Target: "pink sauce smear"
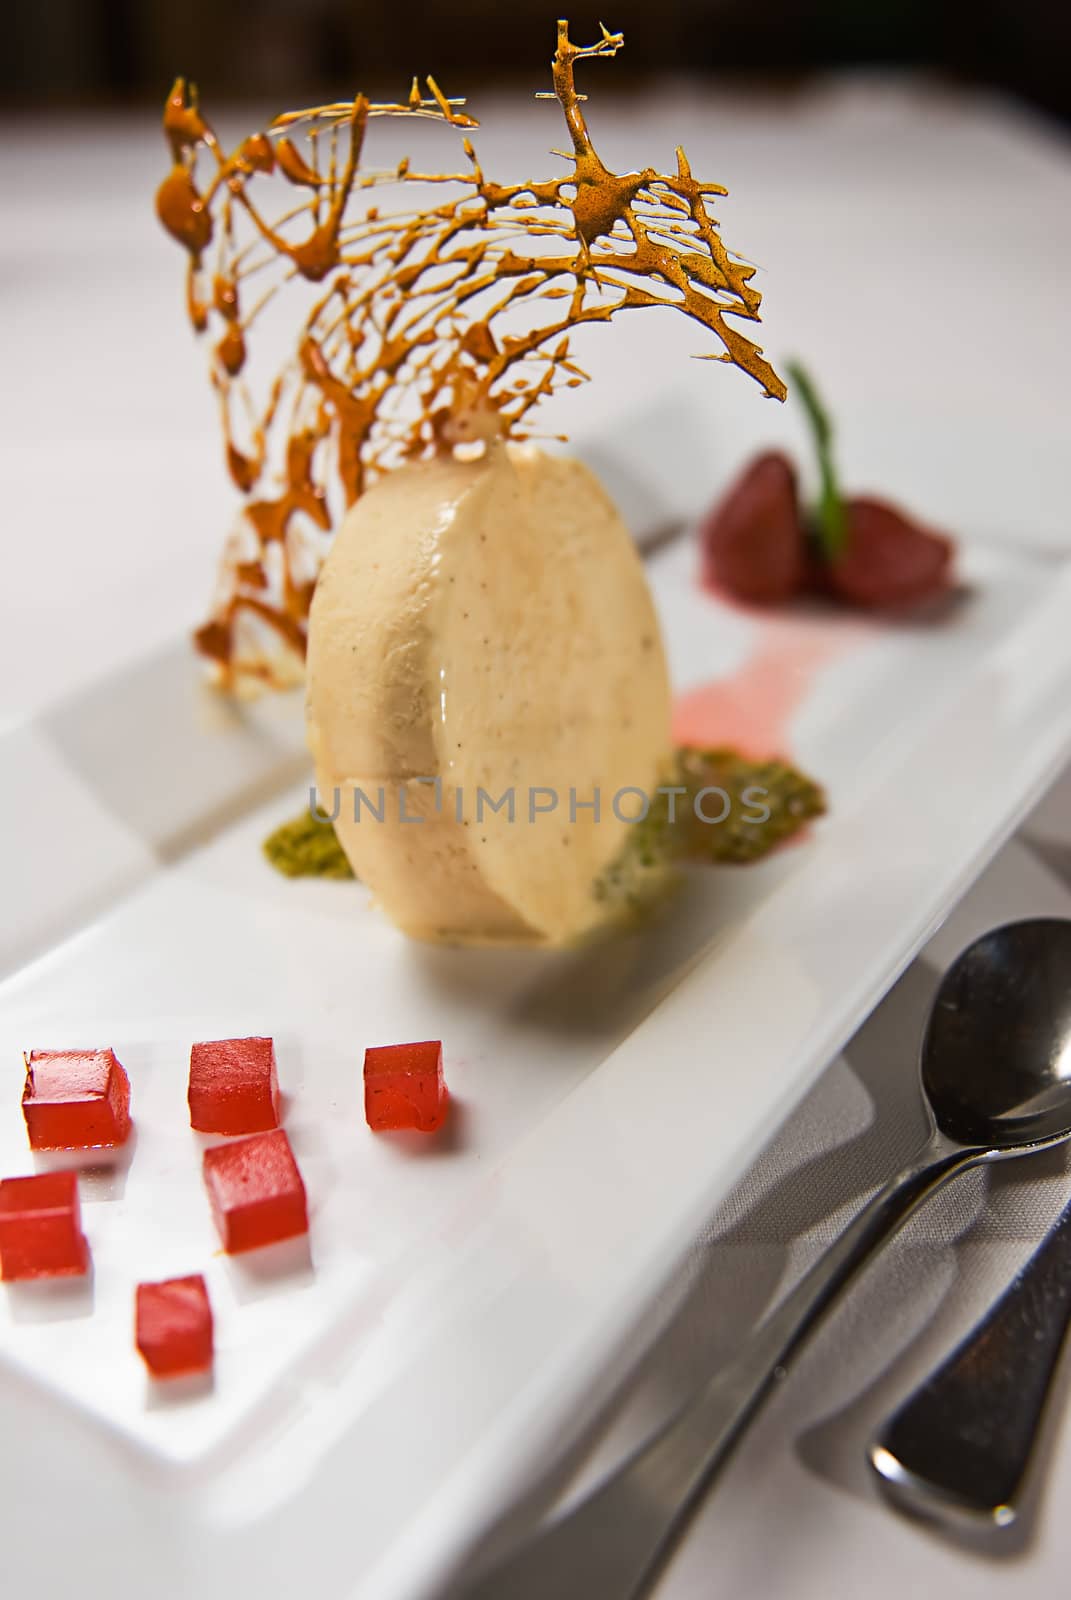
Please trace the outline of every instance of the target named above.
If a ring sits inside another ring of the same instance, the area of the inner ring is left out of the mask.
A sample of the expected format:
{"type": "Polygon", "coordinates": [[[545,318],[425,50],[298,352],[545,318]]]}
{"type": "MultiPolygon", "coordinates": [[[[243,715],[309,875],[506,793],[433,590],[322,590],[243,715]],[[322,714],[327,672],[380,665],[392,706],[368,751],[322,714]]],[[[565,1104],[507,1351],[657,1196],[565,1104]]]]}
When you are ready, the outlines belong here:
{"type": "Polygon", "coordinates": [[[791,726],[820,669],[858,644],[870,631],[865,622],[830,617],[776,614],[740,605],[717,591],[711,591],[718,602],[757,620],[756,639],[750,656],[732,673],[677,695],[673,708],[672,733],[675,744],[729,746],[754,759],[789,756],[791,726]]]}

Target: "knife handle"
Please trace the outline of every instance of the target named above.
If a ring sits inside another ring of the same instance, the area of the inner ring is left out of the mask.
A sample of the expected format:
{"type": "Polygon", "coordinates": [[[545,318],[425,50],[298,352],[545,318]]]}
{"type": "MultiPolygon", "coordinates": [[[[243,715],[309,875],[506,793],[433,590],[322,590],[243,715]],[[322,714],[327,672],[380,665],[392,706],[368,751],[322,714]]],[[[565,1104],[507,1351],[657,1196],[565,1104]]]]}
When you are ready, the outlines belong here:
{"type": "Polygon", "coordinates": [[[1020,1493],[1071,1316],[1071,1208],[1069,1204],[1017,1277],[984,1318],[931,1376],[877,1430],[867,1454],[888,1496],[903,1508],[953,1526],[980,1525],[1006,1527],[1015,1521],[1020,1493]]]}

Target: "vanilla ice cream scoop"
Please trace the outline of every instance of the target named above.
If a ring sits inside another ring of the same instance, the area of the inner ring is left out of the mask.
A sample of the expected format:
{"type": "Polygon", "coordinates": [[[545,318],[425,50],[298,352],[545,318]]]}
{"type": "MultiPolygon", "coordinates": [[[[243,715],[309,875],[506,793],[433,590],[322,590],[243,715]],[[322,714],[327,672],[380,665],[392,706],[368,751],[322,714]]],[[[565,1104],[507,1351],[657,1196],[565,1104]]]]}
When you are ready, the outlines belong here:
{"type": "Polygon", "coordinates": [[[658,623],[642,566],[625,526],[596,477],[578,461],[496,442],[478,462],[444,458],[392,471],[359,498],[342,524],[318,581],[309,621],[307,722],[319,793],[355,872],[398,926],[415,937],[465,942],[568,942],[591,931],[610,913],[596,882],[624,845],[630,824],[664,772],[670,753],[670,689],[658,623]]]}

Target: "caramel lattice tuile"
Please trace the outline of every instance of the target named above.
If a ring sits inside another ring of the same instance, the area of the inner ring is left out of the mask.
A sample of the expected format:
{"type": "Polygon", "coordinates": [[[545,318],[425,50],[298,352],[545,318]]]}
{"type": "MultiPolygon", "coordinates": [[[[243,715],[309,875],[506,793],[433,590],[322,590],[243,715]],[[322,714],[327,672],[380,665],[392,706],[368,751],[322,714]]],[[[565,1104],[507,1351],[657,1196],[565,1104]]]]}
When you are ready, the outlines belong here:
{"type": "Polygon", "coordinates": [[[587,379],[571,356],[570,332],[632,308],[678,309],[713,333],[722,347],[705,357],[736,364],[779,400],[786,389],[757,346],[727,319],[759,320],[760,293],[752,284],[755,269],[726,250],[707,202],[727,190],[695,179],[681,148],[675,173],[612,173],[595,150],[573,77],[579,59],[614,55],[624,40],[604,29],[597,43],[579,48],[559,21],[551,95],[561,106],[571,140],[570,171],[554,179],[502,185],[486,178],[467,133],[478,125],[429,78],[402,103],[347,102],[284,114],[226,154],[200,110],[195,87],[176,81],[163,116],[174,165],[156,195],[157,216],[188,253],[187,307],[195,331],[211,339],[211,378],[219,400],[228,468],[245,504],[226,550],[217,602],[195,641],[226,687],[246,678],[280,685],[300,678],[310,600],[333,525],[371,480],[405,462],[503,437],[523,439],[530,412],[548,393],[587,379]],[[361,166],[369,120],[376,117],[431,118],[461,132],[465,166],[460,172],[416,172],[405,158],[385,171],[361,166]],[[293,354],[254,401],[249,371],[251,337],[283,288],[304,317],[293,354]],[[379,187],[442,186],[443,202],[384,212],[374,203],[379,187]],[[288,203],[268,222],[268,201],[282,190],[288,203]]]}

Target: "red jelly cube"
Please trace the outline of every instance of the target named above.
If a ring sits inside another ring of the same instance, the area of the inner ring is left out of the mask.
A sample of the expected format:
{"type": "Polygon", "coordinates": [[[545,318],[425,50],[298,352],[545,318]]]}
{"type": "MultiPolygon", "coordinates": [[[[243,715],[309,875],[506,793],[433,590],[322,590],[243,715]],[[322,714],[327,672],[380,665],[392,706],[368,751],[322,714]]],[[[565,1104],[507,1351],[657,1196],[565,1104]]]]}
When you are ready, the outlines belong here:
{"type": "Polygon", "coordinates": [[[368,1125],[375,1131],[406,1129],[433,1132],[442,1125],[447,1112],[448,1094],[443,1075],[442,1046],[440,1040],[366,1048],[364,1063],[365,1114],[368,1125]]]}
{"type": "Polygon", "coordinates": [[[130,1131],[130,1087],[127,1074],[111,1049],[91,1051],[33,1051],[26,1059],[26,1076],[22,1105],[31,1148],[37,1150],[82,1149],[119,1146],[126,1141],[130,1131]]]}
{"type": "Polygon", "coordinates": [[[154,1283],[143,1283],[136,1287],[135,1343],[150,1372],[155,1378],[166,1378],[203,1371],[211,1367],[213,1358],[213,1317],[204,1278],[200,1274],[154,1283]]]}
{"type": "Polygon", "coordinates": [[[279,1093],[273,1039],[255,1037],[193,1044],[191,1051],[188,1096],[191,1125],[195,1130],[229,1135],[254,1133],[278,1128],[279,1119],[279,1093]]]}
{"type": "Polygon", "coordinates": [[[0,1274],[6,1280],[85,1274],[89,1263],[89,1249],[81,1230],[80,1207],[76,1173],[68,1170],[0,1181],[0,1274]]]}
{"type": "Polygon", "coordinates": [[[308,1225],[305,1188],[286,1133],[279,1129],[205,1151],[203,1161],[204,1177],[215,1222],[226,1251],[236,1254],[306,1232],[308,1225]]]}

